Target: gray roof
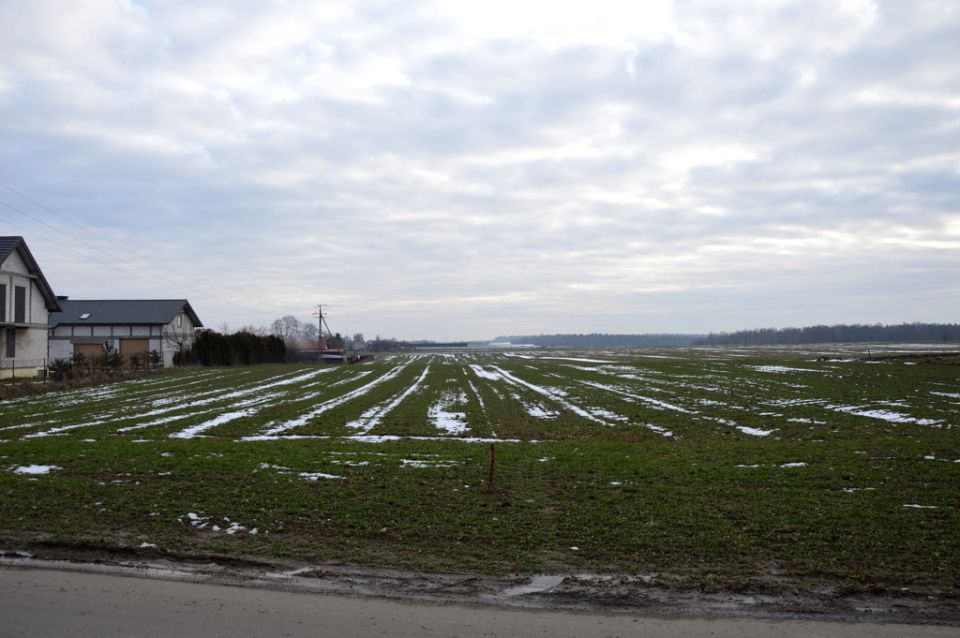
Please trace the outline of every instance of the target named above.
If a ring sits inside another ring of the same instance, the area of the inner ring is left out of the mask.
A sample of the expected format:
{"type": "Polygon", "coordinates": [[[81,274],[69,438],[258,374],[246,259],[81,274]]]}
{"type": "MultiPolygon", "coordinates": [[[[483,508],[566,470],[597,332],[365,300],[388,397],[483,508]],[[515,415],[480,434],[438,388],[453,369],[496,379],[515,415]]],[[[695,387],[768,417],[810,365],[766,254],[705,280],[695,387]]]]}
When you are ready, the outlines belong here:
{"type": "Polygon", "coordinates": [[[22,236],[0,236],[0,265],[16,250],[25,263],[30,273],[36,277],[36,282],[45,300],[47,309],[52,312],[59,311],[61,308],[57,298],[51,287],[45,278],[22,236]]]}
{"type": "Polygon", "coordinates": [[[181,310],[185,311],[196,327],[202,327],[201,322],[186,299],[173,300],[60,300],[62,312],[52,313],[49,319],[50,328],[62,325],[164,325],[170,323],[181,310]],[[85,318],[80,318],[86,314],[90,315],[85,318]]]}
{"type": "Polygon", "coordinates": [[[18,236],[0,236],[0,263],[4,262],[6,259],[21,242],[23,242],[23,238],[18,236]]]}

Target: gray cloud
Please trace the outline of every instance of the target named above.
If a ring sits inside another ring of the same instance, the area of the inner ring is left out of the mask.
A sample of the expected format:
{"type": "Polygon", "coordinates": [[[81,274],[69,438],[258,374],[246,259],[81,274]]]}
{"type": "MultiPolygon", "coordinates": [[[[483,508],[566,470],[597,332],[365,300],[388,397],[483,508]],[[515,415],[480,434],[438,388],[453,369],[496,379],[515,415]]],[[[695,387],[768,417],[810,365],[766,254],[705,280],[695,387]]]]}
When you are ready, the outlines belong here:
{"type": "Polygon", "coordinates": [[[307,318],[312,303],[331,303],[337,328],[404,337],[473,338],[507,332],[704,330],[841,321],[954,321],[959,309],[954,281],[960,246],[960,74],[960,16],[953,3],[794,2],[723,5],[707,2],[598,3],[568,11],[536,4],[431,2],[213,4],[105,0],[82,5],[12,1],[0,9],[0,179],[90,229],[85,232],[0,188],[0,198],[123,259],[119,272],[88,257],[109,258],[14,212],[0,207],[0,224],[26,236],[57,290],[75,296],[189,296],[207,323],[262,324],[288,312],[307,318]]]}

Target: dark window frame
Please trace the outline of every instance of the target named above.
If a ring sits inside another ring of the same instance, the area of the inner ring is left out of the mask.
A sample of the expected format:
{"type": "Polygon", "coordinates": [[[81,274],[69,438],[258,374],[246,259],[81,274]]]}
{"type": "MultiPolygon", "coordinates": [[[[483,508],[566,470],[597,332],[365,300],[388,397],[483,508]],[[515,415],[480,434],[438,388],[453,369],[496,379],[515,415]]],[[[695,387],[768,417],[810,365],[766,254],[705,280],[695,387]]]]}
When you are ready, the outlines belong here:
{"type": "Polygon", "coordinates": [[[7,358],[15,358],[16,354],[16,328],[8,328],[6,331],[6,337],[5,352],[7,358]]]}
{"type": "Polygon", "coordinates": [[[7,284],[0,284],[0,322],[7,322],[7,284]]]}

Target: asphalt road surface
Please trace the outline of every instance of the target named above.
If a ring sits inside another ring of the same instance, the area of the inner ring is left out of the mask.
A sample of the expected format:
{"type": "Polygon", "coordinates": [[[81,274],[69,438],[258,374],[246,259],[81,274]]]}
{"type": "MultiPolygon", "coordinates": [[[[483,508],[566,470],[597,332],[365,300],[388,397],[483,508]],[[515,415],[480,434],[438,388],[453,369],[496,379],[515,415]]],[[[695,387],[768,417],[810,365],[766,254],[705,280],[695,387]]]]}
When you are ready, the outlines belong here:
{"type": "Polygon", "coordinates": [[[1,567],[0,572],[0,634],[3,638],[82,637],[168,638],[197,636],[233,638],[260,637],[474,637],[537,636],[589,638],[618,636],[671,638],[724,637],[747,638],[805,637],[860,638],[960,637],[960,627],[735,619],[671,619],[614,614],[524,610],[398,602],[389,600],[279,591],[53,570],[1,567]]]}

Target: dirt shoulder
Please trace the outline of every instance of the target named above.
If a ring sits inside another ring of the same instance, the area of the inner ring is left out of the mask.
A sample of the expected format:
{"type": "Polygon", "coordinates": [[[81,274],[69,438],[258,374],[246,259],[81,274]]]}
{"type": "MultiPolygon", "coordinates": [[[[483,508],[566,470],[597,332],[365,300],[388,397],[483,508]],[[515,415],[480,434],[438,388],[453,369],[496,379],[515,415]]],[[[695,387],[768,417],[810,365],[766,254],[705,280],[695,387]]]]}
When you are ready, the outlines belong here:
{"type": "Polygon", "coordinates": [[[773,579],[769,582],[736,588],[696,589],[664,585],[658,575],[626,574],[553,574],[501,576],[415,572],[329,564],[324,565],[210,555],[179,555],[154,549],[118,550],[88,546],[67,546],[48,543],[0,551],[0,566],[85,572],[306,593],[320,593],[423,602],[550,610],[569,610],[671,617],[819,620],[960,626],[960,596],[903,590],[898,593],[847,592],[841,587],[773,579]]]}

